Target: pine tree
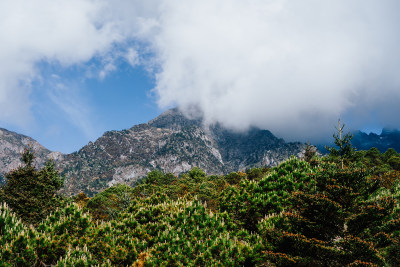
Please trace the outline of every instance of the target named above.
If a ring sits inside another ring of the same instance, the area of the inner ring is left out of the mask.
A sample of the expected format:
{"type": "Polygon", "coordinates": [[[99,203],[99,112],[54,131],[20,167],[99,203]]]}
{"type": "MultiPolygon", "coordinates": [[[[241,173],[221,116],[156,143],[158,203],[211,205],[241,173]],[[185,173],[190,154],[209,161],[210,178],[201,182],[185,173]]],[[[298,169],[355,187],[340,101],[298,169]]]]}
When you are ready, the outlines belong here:
{"type": "Polygon", "coordinates": [[[354,153],[354,149],[351,143],[351,139],[353,138],[353,135],[349,133],[343,135],[343,130],[345,126],[345,124],[341,125],[341,123],[340,118],[338,122],[338,127],[335,127],[338,133],[333,135],[335,142],[334,140],[335,145],[339,148],[325,146],[325,150],[326,149],[330,152],[330,156],[337,157],[339,157],[341,161],[341,166],[343,170],[344,167],[344,161],[345,159],[349,159],[353,154],[354,153]]]}
{"type": "Polygon", "coordinates": [[[42,169],[38,170],[33,166],[33,163],[35,156],[31,146],[28,146],[22,154],[23,165],[5,175],[6,183],[0,190],[0,200],[7,203],[7,204],[24,222],[36,224],[43,219],[60,204],[60,198],[56,196],[57,191],[63,186],[63,179],[55,169],[55,163],[52,161],[48,161],[42,169]]]}

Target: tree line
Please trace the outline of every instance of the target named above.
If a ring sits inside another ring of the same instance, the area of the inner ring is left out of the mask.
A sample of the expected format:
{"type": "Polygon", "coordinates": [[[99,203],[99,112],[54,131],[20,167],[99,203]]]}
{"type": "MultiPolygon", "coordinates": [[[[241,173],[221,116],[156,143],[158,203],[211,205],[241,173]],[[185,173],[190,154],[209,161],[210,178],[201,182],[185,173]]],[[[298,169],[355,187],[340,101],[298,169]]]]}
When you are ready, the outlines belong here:
{"type": "Polygon", "coordinates": [[[121,184],[113,186],[90,198],[83,193],[68,198],[57,193],[63,185],[63,179],[55,169],[54,162],[49,162],[39,170],[32,166],[34,154],[29,147],[22,154],[24,165],[5,175],[6,182],[0,190],[0,265],[7,266],[193,266],[400,266],[400,260],[400,155],[392,149],[381,154],[376,148],[365,151],[355,151],[351,145],[351,135],[342,135],[343,125],[339,125],[335,140],[335,147],[328,148],[329,155],[320,157],[312,146],[308,146],[302,159],[292,157],[275,168],[253,168],[224,175],[206,175],[202,169],[195,168],[178,177],[155,169],[133,187],[121,184]]]}

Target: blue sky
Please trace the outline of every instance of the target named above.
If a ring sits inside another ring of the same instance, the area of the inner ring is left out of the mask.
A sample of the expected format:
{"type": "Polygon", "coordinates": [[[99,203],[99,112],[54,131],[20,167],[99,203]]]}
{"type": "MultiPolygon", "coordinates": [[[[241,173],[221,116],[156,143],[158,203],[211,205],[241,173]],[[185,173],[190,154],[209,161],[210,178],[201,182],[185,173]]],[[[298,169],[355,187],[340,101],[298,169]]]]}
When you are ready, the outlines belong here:
{"type": "MultiPolygon", "coordinates": [[[[35,105],[33,109],[39,131],[33,133],[41,144],[53,150],[60,150],[64,152],[71,152],[77,150],[90,141],[94,141],[106,131],[126,129],[140,123],[144,123],[158,115],[160,111],[151,92],[155,82],[146,71],[138,67],[132,67],[127,64],[121,64],[116,72],[102,79],[98,77],[89,78],[81,77],[80,70],[69,70],[60,73],[52,71],[52,75],[57,75],[56,81],[50,77],[45,79],[52,81],[44,87],[55,86],[54,82],[62,82],[68,92],[59,93],[60,99],[56,100],[45,93],[52,89],[46,89],[43,95],[35,94],[35,105]],[[57,101],[66,102],[65,109],[57,101]],[[78,113],[68,111],[69,107],[78,113]]],[[[43,85],[38,85],[38,89],[43,85]]]]}
{"type": "Polygon", "coordinates": [[[5,0],[0,2],[0,126],[32,137],[48,148],[66,153],[73,152],[102,135],[105,131],[125,129],[152,119],[169,107],[177,106],[186,114],[196,111],[203,116],[206,124],[218,122],[233,130],[242,131],[254,126],[270,130],[277,136],[290,140],[319,142],[330,138],[339,117],[347,124],[347,129],[363,129],[377,132],[383,127],[400,127],[400,74],[400,34],[398,30],[400,2],[396,0],[338,0],[332,1],[308,0],[298,1],[276,0],[204,0],[200,1],[156,0],[141,1],[137,0],[5,0]]]}
{"type": "MultiPolygon", "coordinates": [[[[65,69],[42,62],[38,67],[42,76],[41,81],[32,82],[31,89],[36,92],[29,97],[33,104],[31,109],[33,121],[22,126],[11,123],[5,123],[1,127],[33,137],[48,149],[68,153],[78,150],[90,141],[94,141],[106,131],[126,129],[140,123],[144,123],[160,114],[162,110],[157,106],[154,94],[150,91],[154,88],[154,79],[147,71],[140,67],[133,67],[126,63],[122,63],[114,73],[103,78],[96,76],[89,78],[82,74],[88,66],[73,67],[65,69]]],[[[99,67],[100,63],[94,61],[89,64],[99,67]]]]}

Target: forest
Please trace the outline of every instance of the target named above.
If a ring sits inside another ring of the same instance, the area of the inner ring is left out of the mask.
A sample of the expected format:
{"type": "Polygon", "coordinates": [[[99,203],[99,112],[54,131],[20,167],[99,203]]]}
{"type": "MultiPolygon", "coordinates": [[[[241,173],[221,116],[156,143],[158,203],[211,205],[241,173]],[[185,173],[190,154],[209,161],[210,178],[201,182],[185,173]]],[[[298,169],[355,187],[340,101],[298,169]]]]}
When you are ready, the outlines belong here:
{"type": "Polygon", "coordinates": [[[328,148],[329,154],[322,156],[317,154],[312,146],[307,146],[303,159],[292,157],[274,168],[253,168],[224,175],[206,175],[202,169],[195,168],[178,177],[155,169],[133,187],[122,184],[115,185],[90,198],[83,193],[69,198],[57,193],[63,185],[63,179],[55,169],[54,162],[49,162],[41,169],[33,168],[34,153],[28,147],[22,155],[23,165],[5,175],[5,183],[0,189],[0,266],[400,266],[400,156],[393,148],[381,153],[375,148],[365,151],[355,151],[351,144],[351,135],[335,135],[335,146],[328,148]]]}

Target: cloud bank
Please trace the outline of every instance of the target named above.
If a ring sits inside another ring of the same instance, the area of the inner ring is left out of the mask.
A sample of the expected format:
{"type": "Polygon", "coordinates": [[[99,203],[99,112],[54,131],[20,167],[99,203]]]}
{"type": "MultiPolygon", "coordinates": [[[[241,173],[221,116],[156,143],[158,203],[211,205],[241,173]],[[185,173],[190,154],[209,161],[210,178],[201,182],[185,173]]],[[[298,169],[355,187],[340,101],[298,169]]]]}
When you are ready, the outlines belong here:
{"type": "Polygon", "coordinates": [[[32,92],[31,84],[34,80],[39,79],[41,74],[36,65],[42,61],[53,62],[66,67],[86,61],[93,57],[96,53],[100,53],[109,47],[112,42],[119,40],[119,36],[112,33],[113,23],[107,22],[95,24],[92,15],[97,12],[100,6],[91,1],[80,1],[76,0],[66,1],[39,0],[35,1],[12,0],[12,1],[0,1],[0,121],[10,121],[19,125],[25,125],[32,121],[31,107],[32,103],[29,97],[32,92]]]}
{"type": "MultiPolygon", "coordinates": [[[[6,122],[21,126],[31,126],[35,119],[31,109],[35,104],[30,96],[34,94],[37,89],[31,84],[36,83],[43,87],[47,82],[42,80],[51,77],[51,73],[44,73],[40,66],[45,64],[64,70],[79,66],[88,77],[95,76],[102,79],[116,69],[115,63],[117,59],[126,57],[132,64],[136,64],[135,54],[128,42],[132,39],[133,31],[126,31],[127,20],[119,21],[118,14],[108,13],[115,1],[87,0],[39,0],[35,1],[13,0],[5,0],[0,2],[0,122],[6,122]],[[93,60],[99,61],[99,66],[95,66],[95,74],[91,73],[93,68],[93,60]]],[[[60,110],[69,110],[75,106],[67,106],[64,102],[60,110]]],[[[50,99],[52,92],[50,87],[49,92],[50,99]]]]}
{"type": "Polygon", "coordinates": [[[299,1],[277,0],[166,1],[84,0],[39,0],[32,3],[20,0],[0,2],[0,120],[11,120],[22,123],[29,119],[29,95],[33,89],[28,84],[41,74],[36,67],[38,62],[45,61],[67,67],[86,64],[94,58],[101,58],[102,68],[97,75],[102,79],[117,69],[116,58],[122,58],[133,66],[140,66],[150,71],[156,78],[155,94],[161,107],[179,106],[183,111],[199,110],[207,123],[219,122],[228,127],[239,130],[252,126],[269,129],[274,133],[288,139],[316,138],[330,134],[339,117],[349,121],[353,128],[361,128],[368,124],[399,126],[400,74],[400,31],[398,31],[400,2],[395,0],[345,0],[327,1],[309,0],[299,1]]]}
{"type": "Polygon", "coordinates": [[[161,106],[178,105],[184,110],[189,110],[194,106],[202,111],[208,123],[218,121],[229,127],[242,129],[252,125],[268,129],[286,138],[315,138],[326,135],[334,130],[333,126],[339,117],[344,117],[351,122],[352,127],[362,127],[366,123],[377,123],[399,125],[400,79],[400,34],[398,27],[400,20],[397,14],[400,6],[398,1],[320,1],[313,0],[298,1],[200,1],[180,3],[169,1],[160,20],[160,29],[154,43],[161,69],[157,76],[157,92],[161,106]]]}

